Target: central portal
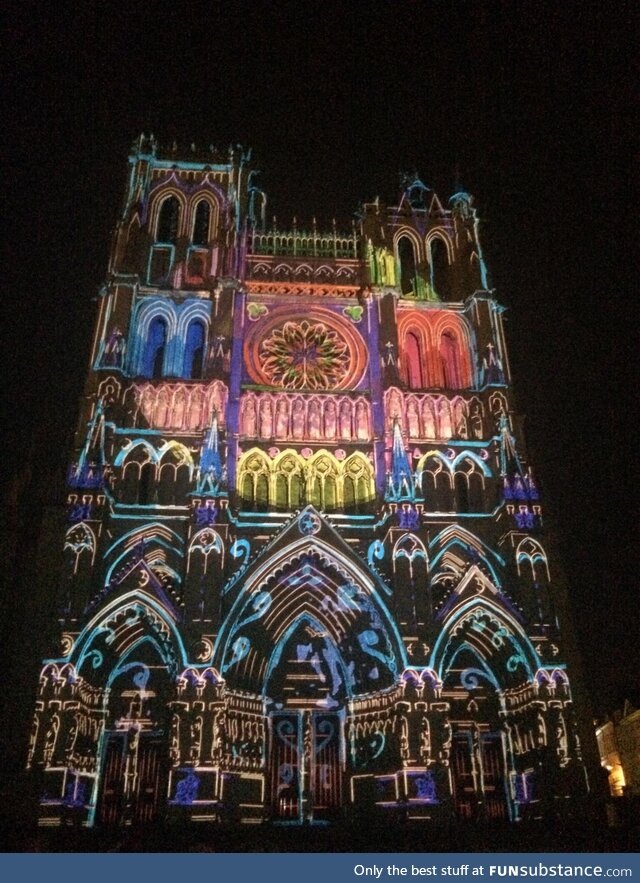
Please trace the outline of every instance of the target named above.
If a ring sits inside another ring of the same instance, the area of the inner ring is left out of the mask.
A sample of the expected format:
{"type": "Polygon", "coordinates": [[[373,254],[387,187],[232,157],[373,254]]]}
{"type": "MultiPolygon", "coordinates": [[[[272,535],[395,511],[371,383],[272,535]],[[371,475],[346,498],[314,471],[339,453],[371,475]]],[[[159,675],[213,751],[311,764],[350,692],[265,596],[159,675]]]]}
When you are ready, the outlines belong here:
{"type": "Polygon", "coordinates": [[[342,803],[342,783],[344,767],[344,718],[345,684],[348,674],[336,646],[322,627],[305,618],[294,627],[283,644],[269,682],[269,695],[271,699],[269,769],[271,816],[276,822],[296,824],[327,821],[336,816],[342,803]]]}
{"type": "Polygon", "coordinates": [[[343,738],[343,721],[340,713],[313,710],[273,712],[270,719],[271,726],[270,775],[272,817],[275,821],[295,823],[328,821],[335,817],[342,802],[343,738]]]}

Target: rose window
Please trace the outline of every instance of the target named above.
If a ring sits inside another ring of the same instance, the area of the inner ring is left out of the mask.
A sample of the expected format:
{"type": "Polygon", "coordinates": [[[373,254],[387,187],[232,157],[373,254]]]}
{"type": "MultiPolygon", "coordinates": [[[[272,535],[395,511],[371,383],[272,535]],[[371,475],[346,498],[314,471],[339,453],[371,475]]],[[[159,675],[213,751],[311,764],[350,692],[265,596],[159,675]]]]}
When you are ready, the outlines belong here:
{"type": "Polygon", "coordinates": [[[297,322],[289,321],[280,327],[276,327],[262,343],[260,350],[262,371],[273,385],[291,389],[326,389],[341,386],[350,368],[350,351],[348,343],[337,331],[321,322],[304,320],[297,322]]]}

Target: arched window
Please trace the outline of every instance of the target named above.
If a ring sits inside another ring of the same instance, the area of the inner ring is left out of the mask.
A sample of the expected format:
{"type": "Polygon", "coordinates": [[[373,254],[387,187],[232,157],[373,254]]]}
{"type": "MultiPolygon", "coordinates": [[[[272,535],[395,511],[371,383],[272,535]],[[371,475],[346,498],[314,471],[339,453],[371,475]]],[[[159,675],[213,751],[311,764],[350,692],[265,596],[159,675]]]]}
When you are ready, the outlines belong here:
{"type": "Polygon", "coordinates": [[[275,486],[276,499],[275,504],[277,508],[287,510],[299,507],[301,503],[302,488],[300,464],[296,456],[285,456],[278,462],[276,475],[275,486]]]}
{"type": "Polygon", "coordinates": [[[267,511],[269,503],[269,461],[260,451],[249,454],[239,468],[238,479],[238,486],[242,499],[242,506],[248,510],[267,511]]]}
{"type": "Polygon", "coordinates": [[[180,206],[178,200],[175,196],[170,196],[164,200],[161,206],[158,218],[156,242],[175,244],[178,234],[180,206]]]}
{"type": "Polygon", "coordinates": [[[451,496],[452,484],[451,473],[440,456],[429,455],[424,463],[422,478],[422,490],[426,501],[427,511],[445,512],[451,511],[451,496]]]}
{"type": "Polygon", "coordinates": [[[201,379],[203,374],[204,358],[205,330],[203,322],[196,320],[190,323],[187,330],[183,361],[183,366],[182,377],[189,379],[201,379]]]}
{"type": "Polygon", "coordinates": [[[334,459],[327,456],[321,456],[313,461],[313,475],[309,490],[309,500],[316,508],[331,511],[336,508],[337,500],[337,472],[334,459]]]}
{"type": "Polygon", "coordinates": [[[209,244],[209,239],[210,217],[211,211],[210,204],[205,198],[198,202],[196,209],[194,222],[192,242],[194,246],[205,247],[209,244]]]}
{"type": "Polygon", "coordinates": [[[167,337],[167,325],[165,320],[161,317],[155,317],[150,323],[148,331],[143,364],[143,376],[150,377],[156,379],[162,377],[164,372],[164,361],[167,337]]]}
{"type": "Polygon", "coordinates": [[[345,511],[349,513],[364,511],[374,497],[372,468],[368,460],[360,454],[355,453],[343,465],[342,469],[343,479],[343,497],[345,511]]]}
{"type": "Polygon", "coordinates": [[[416,276],[416,264],[414,246],[411,240],[406,236],[402,236],[398,241],[397,247],[398,251],[398,260],[400,268],[400,286],[403,294],[416,294],[415,280],[416,276]]]}
{"type": "Polygon", "coordinates": [[[449,275],[449,263],[446,245],[441,238],[436,236],[430,241],[430,261],[431,287],[440,298],[442,300],[449,300],[451,293],[449,275]]]}
{"type": "Polygon", "coordinates": [[[423,364],[420,343],[418,336],[412,332],[408,332],[405,336],[404,354],[406,375],[406,382],[411,389],[421,389],[424,387],[423,378],[423,364]]]}
{"type": "Polygon", "coordinates": [[[463,458],[457,465],[455,475],[455,487],[457,511],[463,513],[477,513],[484,511],[484,477],[482,471],[476,462],[471,458],[463,458]]]}
{"type": "Polygon", "coordinates": [[[460,368],[458,347],[458,343],[456,338],[452,332],[448,331],[442,333],[440,343],[440,353],[444,384],[445,388],[454,389],[461,388],[460,368]]]}
{"type": "Polygon", "coordinates": [[[170,447],[162,456],[158,470],[158,485],[157,495],[159,505],[184,505],[190,488],[190,473],[189,455],[185,448],[180,445],[170,447]]]}
{"type": "Polygon", "coordinates": [[[146,505],[153,502],[156,466],[152,459],[151,452],[146,445],[141,444],[135,446],[127,455],[124,461],[122,469],[122,479],[120,487],[120,501],[126,504],[135,504],[146,505]]]}

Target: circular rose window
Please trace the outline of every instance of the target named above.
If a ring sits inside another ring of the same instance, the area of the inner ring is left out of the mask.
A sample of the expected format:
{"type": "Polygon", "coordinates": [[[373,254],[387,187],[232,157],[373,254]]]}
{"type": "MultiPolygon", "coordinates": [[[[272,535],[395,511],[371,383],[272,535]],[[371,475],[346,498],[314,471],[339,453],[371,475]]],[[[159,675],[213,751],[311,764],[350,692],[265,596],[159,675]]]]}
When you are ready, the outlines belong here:
{"type": "Polygon", "coordinates": [[[292,319],[290,310],[274,311],[262,322],[252,328],[245,346],[245,357],[248,370],[258,383],[287,389],[306,390],[342,389],[357,385],[366,366],[366,348],[360,334],[340,317],[328,310],[316,309],[311,315],[292,319]]]}

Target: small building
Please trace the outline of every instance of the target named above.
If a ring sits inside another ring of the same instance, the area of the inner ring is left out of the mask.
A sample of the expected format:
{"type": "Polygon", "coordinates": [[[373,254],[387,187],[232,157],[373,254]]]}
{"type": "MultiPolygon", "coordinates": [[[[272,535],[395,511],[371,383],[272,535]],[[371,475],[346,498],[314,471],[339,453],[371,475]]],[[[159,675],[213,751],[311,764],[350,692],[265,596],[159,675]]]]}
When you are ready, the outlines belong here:
{"type": "Polygon", "coordinates": [[[616,711],[610,718],[596,728],[596,737],[602,766],[607,770],[611,797],[640,797],[640,709],[635,709],[627,699],[622,710],[616,711]]]}

